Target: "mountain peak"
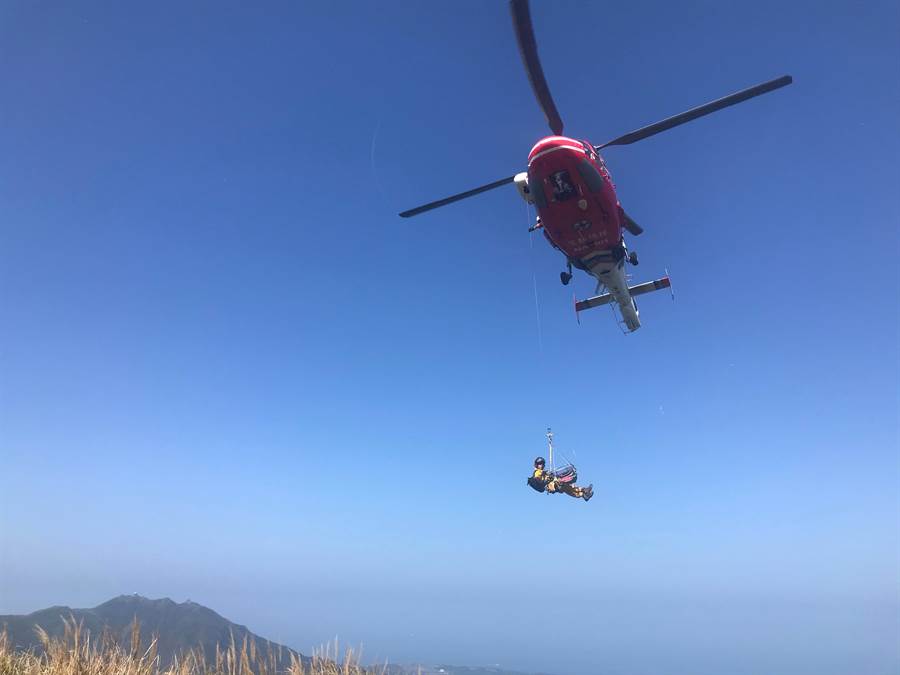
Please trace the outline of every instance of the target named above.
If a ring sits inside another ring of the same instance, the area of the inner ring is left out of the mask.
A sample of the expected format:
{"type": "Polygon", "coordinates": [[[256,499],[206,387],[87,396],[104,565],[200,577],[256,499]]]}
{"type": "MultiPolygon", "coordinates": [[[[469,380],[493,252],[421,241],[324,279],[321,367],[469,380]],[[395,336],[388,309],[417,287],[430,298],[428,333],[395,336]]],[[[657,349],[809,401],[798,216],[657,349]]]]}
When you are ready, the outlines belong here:
{"type": "Polygon", "coordinates": [[[74,609],[67,607],[53,607],[24,616],[14,615],[0,616],[0,626],[6,625],[11,640],[16,647],[41,649],[35,630],[38,625],[52,637],[60,637],[64,632],[64,620],[72,616],[94,635],[99,635],[105,629],[117,636],[122,644],[128,644],[132,622],[136,618],[140,625],[143,640],[148,643],[156,635],[161,664],[167,665],[177,656],[194,649],[201,649],[207,654],[214,654],[217,646],[224,648],[233,640],[240,645],[245,639],[264,651],[271,647],[278,663],[288,666],[292,654],[305,660],[299,652],[256,636],[244,626],[229,621],[210,609],[190,600],[178,604],[168,597],[153,599],[136,594],[117,596],[93,608],[87,609],[74,609]]]}
{"type": "Polygon", "coordinates": [[[168,606],[174,606],[178,604],[168,597],[153,599],[135,593],[131,594],[123,594],[115,597],[97,606],[100,607],[116,604],[151,605],[168,606]]]}

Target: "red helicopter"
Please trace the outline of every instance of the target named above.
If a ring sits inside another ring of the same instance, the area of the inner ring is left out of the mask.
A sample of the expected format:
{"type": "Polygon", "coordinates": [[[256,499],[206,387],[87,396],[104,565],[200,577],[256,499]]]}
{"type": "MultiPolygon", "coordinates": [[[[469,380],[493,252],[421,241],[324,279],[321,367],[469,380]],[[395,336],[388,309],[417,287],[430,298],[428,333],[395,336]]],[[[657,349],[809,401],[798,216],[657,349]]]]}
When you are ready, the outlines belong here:
{"type": "Polygon", "coordinates": [[[624,325],[631,332],[641,326],[635,296],[671,286],[668,276],[633,286],[628,285],[625,264],[638,265],[636,252],[627,252],[622,230],[637,236],[644,231],[623,209],[619,203],[611,176],[599,151],[609,146],[630,144],[727,107],[791,84],[792,78],[787,75],[746,89],[634,131],[600,145],[563,136],[563,123],[549,91],[539,59],[527,0],[511,0],[510,5],[514,27],[521,56],[534,92],[553,134],[538,141],[529,153],[527,171],[400,213],[401,217],[407,218],[511,183],[515,184],[521,196],[536,207],[538,214],[537,222],[530,230],[542,229],[547,241],[567,257],[567,269],[559,275],[564,286],[572,279],[572,267],[586,271],[598,280],[596,296],[575,303],[576,312],[613,302],[618,305],[624,325]]]}

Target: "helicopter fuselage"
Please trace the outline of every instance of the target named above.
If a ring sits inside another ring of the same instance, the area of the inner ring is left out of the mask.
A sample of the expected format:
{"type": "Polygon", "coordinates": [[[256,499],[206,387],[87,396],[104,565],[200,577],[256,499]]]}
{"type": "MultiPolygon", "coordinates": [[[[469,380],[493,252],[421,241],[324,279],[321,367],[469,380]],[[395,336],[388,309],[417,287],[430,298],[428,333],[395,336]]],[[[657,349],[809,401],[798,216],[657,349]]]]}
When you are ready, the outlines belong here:
{"type": "MultiPolygon", "coordinates": [[[[625,270],[626,251],[623,235],[624,212],[619,203],[611,176],[603,160],[590,143],[562,136],[550,136],[539,141],[529,153],[526,185],[520,186],[526,199],[536,206],[541,227],[547,240],[567,257],[568,264],[588,272],[608,291],[606,302],[615,302],[619,307],[623,323],[630,332],[640,327],[639,313],[630,291],[625,270]]],[[[570,275],[562,274],[565,284],[570,275]]]]}
{"type": "Polygon", "coordinates": [[[576,267],[588,270],[592,267],[591,262],[599,255],[607,259],[622,243],[622,214],[611,176],[602,159],[590,143],[561,136],[550,136],[539,141],[532,149],[528,158],[527,185],[529,195],[536,207],[546,236],[555,247],[559,248],[576,267]]]}

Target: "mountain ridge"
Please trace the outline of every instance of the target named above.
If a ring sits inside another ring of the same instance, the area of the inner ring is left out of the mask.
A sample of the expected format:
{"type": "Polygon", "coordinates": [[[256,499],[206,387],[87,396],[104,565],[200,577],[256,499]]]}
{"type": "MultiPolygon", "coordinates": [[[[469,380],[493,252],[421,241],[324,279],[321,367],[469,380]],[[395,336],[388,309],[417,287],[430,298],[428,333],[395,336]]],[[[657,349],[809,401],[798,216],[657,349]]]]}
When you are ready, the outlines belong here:
{"type": "MultiPolygon", "coordinates": [[[[65,622],[72,617],[97,640],[106,629],[126,649],[130,644],[132,623],[136,617],[140,624],[142,649],[146,649],[153,637],[157,637],[157,650],[161,672],[184,654],[199,648],[208,659],[215,658],[216,648],[227,649],[233,639],[239,651],[245,639],[256,644],[257,652],[265,655],[270,646],[276,658],[276,671],[283,672],[291,664],[291,654],[307,665],[311,659],[292,648],[270,641],[251,632],[246,626],[232,622],[211,609],[189,600],[179,604],[167,597],[154,599],[134,594],[117,596],[92,608],[76,608],[58,605],[22,615],[0,615],[0,632],[5,628],[14,650],[44,651],[35,628],[39,626],[52,638],[63,638],[65,630],[65,622]]],[[[386,675],[528,675],[522,672],[490,667],[414,664],[406,665],[389,663],[376,667],[374,671],[386,675]]]]}
{"type": "Polygon", "coordinates": [[[65,620],[72,617],[97,638],[106,629],[123,645],[129,644],[132,622],[137,619],[141,627],[142,647],[146,648],[153,636],[157,636],[157,648],[161,665],[164,669],[177,657],[198,648],[208,657],[214,657],[217,645],[220,649],[228,648],[232,638],[239,647],[246,638],[264,653],[271,646],[279,671],[289,666],[291,654],[305,662],[309,659],[292,648],[269,641],[251,632],[246,626],[232,622],[207,607],[191,601],[177,603],[169,598],[150,599],[135,594],[118,596],[92,608],[75,608],[59,605],[36,611],[26,615],[0,615],[0,627],[5,627],[14,648],[41,651],[42,647],[36,631],[38,625],[51,637],[63,637],[65,620]]]}

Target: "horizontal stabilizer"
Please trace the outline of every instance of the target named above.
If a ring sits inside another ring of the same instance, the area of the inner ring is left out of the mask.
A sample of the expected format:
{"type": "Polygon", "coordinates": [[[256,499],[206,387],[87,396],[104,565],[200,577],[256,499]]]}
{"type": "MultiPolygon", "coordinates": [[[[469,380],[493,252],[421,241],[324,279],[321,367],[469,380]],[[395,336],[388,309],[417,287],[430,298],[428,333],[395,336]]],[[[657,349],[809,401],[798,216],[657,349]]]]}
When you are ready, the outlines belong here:
{"type": "Polygon", "coordinates": [[[613,295],[606,293],[601,295],[592,297],[575,303],[575,310],[578,312],[588,309],[607,304],[613,301],[613,295]]]}
{"type": "MultiPolygon", "coordinates": [[[[629,287],[629,292],[632,297],[648,293],[665,288],[669,288],[671,284],[668,275],[663,278],[629,287]]],[[[613,295],[606,293],[601,295],[592,297],[574,304],[577,312],[607,304],[614,300],[613,295]]]]}

